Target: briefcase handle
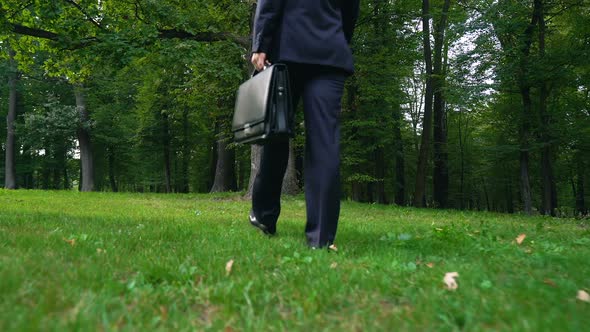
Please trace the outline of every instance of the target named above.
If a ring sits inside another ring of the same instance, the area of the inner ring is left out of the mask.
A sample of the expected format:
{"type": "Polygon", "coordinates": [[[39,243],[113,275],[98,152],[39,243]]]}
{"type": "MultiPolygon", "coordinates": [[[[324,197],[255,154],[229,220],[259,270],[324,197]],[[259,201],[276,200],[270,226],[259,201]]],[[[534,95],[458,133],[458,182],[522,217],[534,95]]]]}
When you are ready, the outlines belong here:
{"type": "MultiPolygon", "coordinates": [[[[262,71],[258,71],[257,69],[254,69],[251,75],[251,78],[260,73],[262,71]]],[[[263,70],[265,70],[270,67],[269,65],[265,65],[263,70]]]]}

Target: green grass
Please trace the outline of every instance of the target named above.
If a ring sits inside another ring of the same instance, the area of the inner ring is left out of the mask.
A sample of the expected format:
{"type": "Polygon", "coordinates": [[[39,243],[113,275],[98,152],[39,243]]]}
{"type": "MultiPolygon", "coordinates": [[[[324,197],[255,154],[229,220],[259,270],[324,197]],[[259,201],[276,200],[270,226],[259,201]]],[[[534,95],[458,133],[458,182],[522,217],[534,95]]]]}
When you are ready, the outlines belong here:
{"type": "Polygon", "coordinates": [[[456,330],[581,331],[590,329],[590,304],[575,299],[578,289],[590,290],[590,230],[588,221],[536,217],[532,218],[488,213],[424,210],[344,202],[342,209],[336,253],[306,249],[303,232],[305,217],[304,201],[300,199],[285,199],[277,237],[266,238],[247,224],[248,202],[235,195],[159,195],[24,191],[0,191],[0,331],[23,330],[131,330],[326,331],[451,331],[456,330]],[[446,290],[442,281],[444,273],[459,271],[458,291],[446,290]],[[517,245],[514,240],[521,232],[527,235],[523,245],[517,245]],[[225,272],[226,262],[235,261],[230,275],[225,272]]]}

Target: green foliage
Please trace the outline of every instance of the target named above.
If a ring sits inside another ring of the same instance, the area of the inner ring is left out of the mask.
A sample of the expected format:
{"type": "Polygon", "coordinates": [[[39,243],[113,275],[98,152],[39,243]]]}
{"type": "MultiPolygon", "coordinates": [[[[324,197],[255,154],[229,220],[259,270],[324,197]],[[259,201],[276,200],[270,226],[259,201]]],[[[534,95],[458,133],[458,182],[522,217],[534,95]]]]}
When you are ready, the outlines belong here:
{"type": "MultiPolygon", "coordinates": [[[[189,181],[193,190],[206,190],[209,174],[210,145],[218,130],[211,122],[224,124],[220,129],[226,131],[235,90],[243,76],[243,45],[237,45],[233,42],[202,43],[198,39],[208,39],[208,33],[226,32],[230,41],[232,35],[247,34],[250,5],[246,2],[221,1],[201,3],[190,1],[144,1],[140,2],[102,1],[60,1],[56,2],[34,1],[27,4],[8,0],[0,2],[0,8],[7,13],[0,31],[0,38],[9,41],[14,47],[21,72],[26,73],[25,84],[30,84],[35,90],[38,86],[32,78],[46,80],[50,77],[74,84],[83,83],[86,87],[88,106],[92,123],[91,132],[95,155],[97,189],[108,189],[107,182],[118,183],[123,190],[161,190],[164,145],[171,146],[171,162],[175,180],[182,188],[189,181]],[[25,26],[33,31],[30,36],[16,36],[10,32],[14,25],[25,26]],[[194,177],[187,179],[186,168],[194,177]]],[[[45,115],[40,107],[47,101],[37,101],[36,95],[32,93],[23,95],[27,110],[39,109],[20,133],[37,130],[32,121],[47,116],[71,129],[79,122],[64,113],[55,112],[45,115]]],[[[48,133],[40,132],[28,136],[37,138],[48,133]]],[[[36,145],[47,145],[45,140],[35,140],[36,145]]]]}
{"type": "MultiPolygon", "coordinates": [[[[378,1],[364,1],[361,7],[361,15],[352,46],[356,56],[356,75],[348,82],[344,100],[342,121],[343,173],[347,194],[352,195],[350,186],[370,186],[377,183],[392,182],[392,173],[377,174],[376,169],[394,168],[390,158],[384,157],[384,163],[377,162],[375,156],[386,150],[389,156],[390,148],[395,144],[393,132],[395,126],[405,126],[396,122],[396,116],[400,111],[400,107],[408,98],[403,88],[402,78],[410,75],[419,54],[413,49],[419,41],[417,33],[412,29],[410,18],[418,8],[415,2],[405,1],[394,3],[378,1]]],[[[357,197],[361,200],[372,200],[368,197],[357,197]]]]}
{"type": "MultiPolygon", "coordinates": [[[[22,143],[34,149],[43,149],[58,144],[63,145],[63,142],[71,146],[75,137],[77,127],[78,129],[79,118],[77,110],[75,106],[64,105],[54,96],[49,96],[47,104],[24,115],[24,124],[18,127],[18,136],[22,138],[22,143]]],[[[90,126],[89,122],[86,126],[90,126]]]]}

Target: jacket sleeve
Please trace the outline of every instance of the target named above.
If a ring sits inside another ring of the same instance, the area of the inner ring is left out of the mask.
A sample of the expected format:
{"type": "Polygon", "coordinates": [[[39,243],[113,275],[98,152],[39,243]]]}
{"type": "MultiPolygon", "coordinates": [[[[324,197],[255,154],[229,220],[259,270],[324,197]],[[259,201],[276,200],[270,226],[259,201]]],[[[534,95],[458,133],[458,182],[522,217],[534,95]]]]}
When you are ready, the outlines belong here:
{"type": "Polygon", "coordinates": [[[268,53],[272,44],[272,39],[279,24],[280,18],[281,20],[285,0],[258,0],[258,4],[254,21],[254,28],[252,48],[252,53],[259,53],[261,52],[268,53]]]}
{"type": "Polygon", "coordinates": [[[354,30],[359,14],[360,0],[343,0],[341,9],[343,21],[343,30],[347,41],[350,45],[354,30]]]}

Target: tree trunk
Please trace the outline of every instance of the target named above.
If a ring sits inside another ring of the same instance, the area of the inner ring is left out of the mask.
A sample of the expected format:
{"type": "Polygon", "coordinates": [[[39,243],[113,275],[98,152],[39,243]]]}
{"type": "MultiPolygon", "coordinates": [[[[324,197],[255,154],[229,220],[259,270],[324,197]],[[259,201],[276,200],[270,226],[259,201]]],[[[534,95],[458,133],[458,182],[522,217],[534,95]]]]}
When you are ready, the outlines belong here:
{"type": "Polygon", "coordinates": [[[513,177],[509,176],[508,177],[508,183],[506,187],[506,196],[507,212],[511,214],[515,213],[514,212],[513,190],[512,178],[513,177]]]}
{"type": "Polygon", "coordinates": [[[67,164],[67,155],[64,155],[64,161],[65,161],[63,169],[63,186],[65,190],[67,190],[71,189],[69,175],[67,164]]]}
{"type": "Polygon", "coordinates": [[[299,193],[299,187],[297,181],[297,175],[296,171],[295,162],[294,144],[293,140],[290,140],[289,147],[289,159],[287,169],[283,181],[282,194],[287,195],[295,195],[299,193]]]}
{"type": "Polygon", "coordinates": [[[188,110],[186,107],[183,111],[183,146],[182,150],[181,181],[180,192],[185,193],[189,193],[189,174],[190,152],[190,142],[189,127],[188,110]]]}
{"type": "MultiPolygon", "coordinates": [[[[66,190],[70,189],[69,186],[68,161],[67,149],[63,148],[64,149],[60,149],[59,154],[55,157],[59,157],[59,162],[57,167],[56,165],[56,169],[62,174],[58,174],[58,183],[61,179],[62,182],[62,185],[61,185],[64,190],[66,190]]],[[[59,185],[56,187],[60,187],[59,185]]]]}
{"type": "Polygon", "coordinates": [[[375,202],[381,204],[387,204],[387,198],[385,190],[385,171],[386,169],[385,152],[383,148],[380,147],[375,150],[374,154],[375,158],[375,176],[377,180],[375,184],[375,202]]]}
{"type": "Polygon", "coordinates": [[[576,201],[576,212],[581,215],[587,215],[588,211],[585,205],[585,189],[584,185],[585,179],[585,171],[586,171],[582,154],[578,151],[577,156],[577,187],[574,194],[576,201]]]}
{"type": "Polygon", "coordinates": [[[237,185],[238,191],[242,190],[247,189],[245,181],[247,177],[247,174],[249,159],[243,157],[243,154],[240,154],[240,157],[237,157],[237,161],[236,163],[238,167],[237,175],[238,177],[237,185]]]}
{"type": "Polygon", "coordinates": [[[549,142],[545,140],[544,146],[541,152],[541,167],[542,189],[542,214],[554,216],[556,215],[557,201],[557,195],[555,182],[553,172],[552,150],[549,142]]]}
{"type": "Polygon", "coordinates": [[[171,141],[169,125],[169,117],[167,113],[163,111],[162,116],[162,136],[164,164],[164,168],[165,192],[170,194],[172,191],[171,166],[171,141]]]}
{"type": "Polygon", "coordinates": [[[537,0],[535,0],[535,6],[531,21],[525,30],[524,35],[524,39],[522,47],[522,58],[520,62],[520,68],[518,76],[523,107],[521,115],[519,133],[520,155],[520,172],[521,192],[523,204],[523,209],[526,214],[532,215],[532,202],[529,175],[529,161],[530,139],[530,120],[532,116],[531,86],[528,80],[530,51],[533,39],[534,29],[538,22],[537,7],[537,0]]]}
{"type": "Polygon", "coordinates": [[[447,57],[442,50],[445,43],[445,34],[447,26],[447,19],[450,6],[450,0],[445,0],[443,6],[441,16],[439,23],[435,25],[434,41],[435,45],[434,50],[434,63],[432,83],[433,87],[434,99],[433,111],[434,113],[434,139],[433,143],[434,153],[434,171],[433,176],[434,198],[434,202],[437,207],[443,208],[447,207],[448,203],[449,178],[448,171],[447,129],[446,126],[446,111],[444,94],[445,80],[445,71],[443,67],[443,56],[447,57]]]}
{"type": "Polygon", "coordinates": [[[256,177],[258,173],[260,166],[260,162],[262,154],[262,145],[252,145],[251,148],[251,159],[250,157],[251,166],[249,182],[248,189],[245,198],[251,198],[252,196],[253,185],[256,177]]]}
{"type": "Polygon", "coordinates": [[[22,163],[26,165],[31,165],[25,171],[23,175],[23,180],[22,187],[28,189],[33,189],[36,187],[35,168],[36,163],[34,158],[32,157],[32,153],[31,149],[28,145],[24,145],[22,149],[23,153],[21,154],[22,158],[22,163]]]}
{"type": "Polygon", "coordinates": [[[14,50],[9,50],[10,62],[10,70],[8,83],[9,89],[9,104],[7,118],[7,135],[5,149],[6,149],[5,158],[5,189],[16,189],[17,186],[16,181],[16,168],[15,133],[15,124],[17,109],[17,86],[18,74],[14,58],[15,54],[14,50]]]}
{"type": "Polygon", "coordinates": [[[116,180],[115,162],[115,158],[113,149],[108,147],[107,152],[108,155],[109,179],[112,192],[118,192],[119,190],[116,180]]]}
{"type": "Polygon", "coordinates": [[[62,172],[60,172],[60,169],[57,164],[53,169],[53,179],[52,188],[56,190],[65,189],[61,187],[62,183],[62,172]]]}
{"type": "Polygon", "coordinates": [[[529,153],[526,147],[522,142],[525,142],[524,135],[521,134],[521,141],[520,164],[520,172],[521,188],[521,192],[523,204],[523,209],[526,214],[531,215],[532,213],[532,201],[530,188],[529,175],[529,153]]]}
{"type": "Polygon", "coordinates": [[[459,137],[460,159],[460,208],[462,211],[465,207],[464,199],[465,197],[464,187],[465,179],[465,152],[463,128],[463,110],[460,110],[459,113],[458,129],[459,137]]]}
{"type": "Polygon", "coordinates": [[[400,206],[404,206],[406,202],[405,199],[405,189],[406,185],[405,172],[405,162],[404,147],[403,140],[401,132],[402,120],[401,108],[397,107],[394,111],[394,137],[395,169],[395,179],[396,179],[394,188],[395,192],[395,204],[400,206]]]}
{"type": "Polygon", "coordinates": [[[481,178],[484,192],[484,195],[486,203],[486,209],[487,211],[491,211],[491,206],[488,192],[487,185],[485,179],[486,178],[481,178]]]}
{"type": "Polygon", "coordinates": [[[221,192],[234,191],[236,190],[235,167],[235,150],[228,148],[227,138],[220,138],[217,143],[217,156],[218,154],[214,183],[210,191],[211,192],[221,192]]]}
{"type": "MultiPolygon", "coordinates": [[[[388,201],[385,189],[387,162],[385,158],[385,150],[380,143],[380,137],[374,137],[373,142],[374,146],[373,157],[374,162],[372,171],[376,182],[369,184],[369,191],[372,196],[372,201],[381,204],[387,204],[388,201]]],[[[387,9],[383,9],[382,5],[387,4],[380,0],[372,0],[373,14],[373,31],[378,41],[379,36],[384,36],[389,33],[388,28],[389,17],[387,9]]],[[[385,98],[381,98],[380,101],[374,102],[375,109],[387,109],[388,107],[385,98]]]]}
{"type": "Polygon", "coordinates": [[[358,181],[352,181],[351,184],[351,197],[353,201],[358,202],[363,202],[364,198],[363,197],[362,188],[358,181]]]}
{"type": "MultiPolygon", "coordinates": [[[[246,194],[244,198],[251,199],[252,195],[253,186],[256,176],[258,173],[260,166],[262,151],[262,146],[254,144],[251,147],[251,154],[250,162],[251,164],[249,181],[248,188],[246,194]]],[[[250,35],[253,35],[253,29],[257,7],[257,1],[252,1],[250,9],[250,20],[249,24],[250,30],[250,35]]],[[[247,73],[252,72],[254,68],[250,61],[247,61],[247,73]]]]}
{"type": "Polygon", "coordinates": [[[420,147],[420,138],[418,133],[418,129],[420,121],[423,115],[424,101],[424,94],[421,92],[426,91],[426,81],[421,78],[424,76],[423,68],[420,68],[421,72],[419,73],[415,73],[411,79],[412,90],[412,94],[410,104],[410,111],[411,121],[413,136],[413,145],[414,151],[419,151],[420,147]]]}
{"type": "MultiPolygon", "coordinates": [[[[542,146],[541,157],[542,199],[542,206],[541,210],[543,214],[547,214],[555,216],[557,205],[557,198],[556,187],[553,172],[552,136],[550,126],[550,117],[547,110],[547,100],[550,93],[547,82],[547,78],[541,76],[539,91],[539,108],[541,123],[541,132],[540,137],[542,146]]],[[[545,58],[545,35],[546,29],[543,4],[542,0],[535,0],[535,4],[539,29],[538,40],[539,38],[539,54],[541,61],[545,58]]]]}
{"type": "Polygon", "coordinates": [[[81,170],[80,187],[80,191],[85,192],[93,191],[95,187],[94,182],[94,159],[90,131],[90,119],[85,98],[83,86],[81,85],[76,85],[74,89],[77,108],[80,119],[80,123],[77,132],[80,149],[80,164],[81,170]]]}
{"type": "Polygon", "coordinates": [[[210,190],[210,188],[212,188],[214,182],[217,169],[216,170],[218,154],[217,156],[218,151],[217,146],[217,141],[218,140],[214,139],[210,141],[209,140],[210,155],[209,164],[209,168],[208,177],[206,185],[206,190],[210,190]]]}
{"type": "Polygon", "coordinates": [[[51,183],[50,178],[51,172],[50,168],[46,166],[46,167],[43,168],[42,173],[42,187],[40,187],[44,190],[49,190],[50,188],[51,183]]]}
{"type": "Polygon", "coordinates": [[[428,162],[430,151],[432,124],[433,101],[432,54],[430,39],[430,15],[429,11],[430,7],[429,0],[423,0],[422,11],[423,33],[424,54],[426,74],[427,79],[425,95],[423,129],[422,133],[420,150],[417,165],[415,188],[413,200],[414,207],[424,207],[426,204],[426,179],[428,162]]]}
{"type": "Polygon", "coordinates": [[[367,183],[366,184],[366,198],[364,202],[370,203],[374,203],[375,201],[375,193],[374,195],[375,189],[375,182],[369,182],[367,183]]]}

